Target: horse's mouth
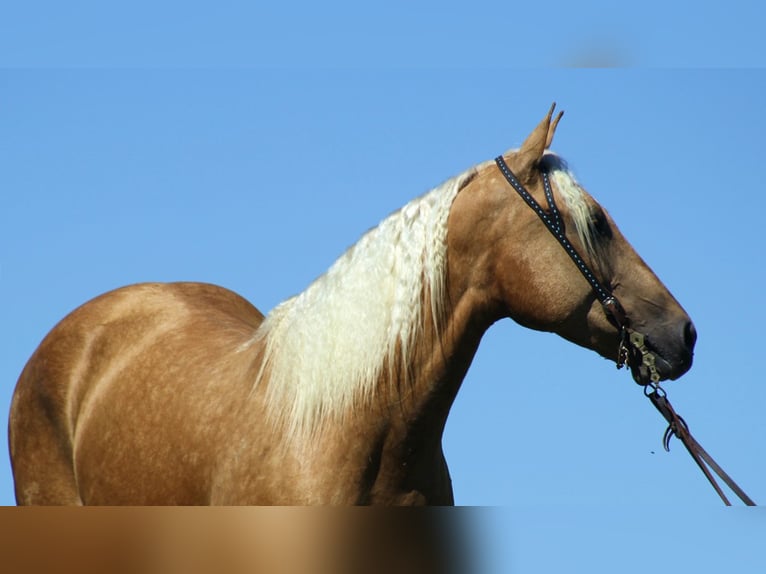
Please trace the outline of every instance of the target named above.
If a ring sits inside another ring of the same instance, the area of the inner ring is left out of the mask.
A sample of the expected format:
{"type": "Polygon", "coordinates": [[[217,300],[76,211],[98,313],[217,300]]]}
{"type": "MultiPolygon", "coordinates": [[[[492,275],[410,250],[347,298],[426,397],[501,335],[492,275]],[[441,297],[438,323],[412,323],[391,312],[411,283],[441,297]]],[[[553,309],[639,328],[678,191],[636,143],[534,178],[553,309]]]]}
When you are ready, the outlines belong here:
{"type": "MultiPolygon", "coordinates": [[[[690,369],[693,355],[690,352],[687,356],[674,359],[667,359],[652,347],[651,343],[647,341],[647,347],[649,354],[653,356],[654,362],[654,370],[659,376],[659,381],[672,380],[676,380],[690,369]]],[[[635,382],[643,386],[653,383],[652,378],[653,372],[650,366],[643,360],[643,356],[635,351],[630,353],[628,363],[632,376],[635,382]]]]}
{"type": "MultiPolygon", "coordinates": [[[[637,364],[630,364],[631,374],[635,382],[640,385],[645,386],[653,382],[652,377],[653,373],[648,366],[642,363],[637,364]]],[[[669,366],[669,364],[663,359],[656,357],[655,362],[656,371],[659,375],[659,381],[666,380],[670,378],[662,372],[667,370],[660,368],[662,364],[669,366]]]]}

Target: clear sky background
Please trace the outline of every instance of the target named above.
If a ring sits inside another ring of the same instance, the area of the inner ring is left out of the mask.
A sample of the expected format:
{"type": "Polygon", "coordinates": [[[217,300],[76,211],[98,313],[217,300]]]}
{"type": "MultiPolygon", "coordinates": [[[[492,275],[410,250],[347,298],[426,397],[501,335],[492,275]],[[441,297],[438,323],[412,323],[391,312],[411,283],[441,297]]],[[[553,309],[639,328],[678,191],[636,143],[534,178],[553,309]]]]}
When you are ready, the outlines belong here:
{"type": "MultiPolygon", "coordinates": [[[[5,418],[15,380],[39,341],[68,311],[108,289],[141,281],[196,280],[221,284],[245,296],[264,312],[304,288],[367,230],[401,205],[470,166],[520,144],[555,100],[566,111],[553,145],[694,319],[699,335],[694,368],[682,379],[664,386],[700,442],[757,502],[766,503],[766,390],[763,373],[764,191],[763,174],[766,79],[760,29],[764,14],[756,6],[695,11],[681,3],[647,2],[623,9],[609,2],[587,9],[536,3],[517,8],[501,3],[476,3],[469,9],[436,3],[264,7],[232,2],[115,8],[91,1],[48,5],[4,6],[0,26],[0,374],[0,411],[5,418]],[[621,65],[600,71],[570,66],[621,65]]],[[[759,509],[724,509],[681,445],[674,440],[670,454],[662,451],[663,420],[624,371],[584,349],[504,320],[488,332],[452,410],[444,442],[458,504],[499,506],[485,525],[499,572],[631,572],[683,570],[761,572],[766,566],[766,515],[759,509]]],[[[14,504],[8,459],[0,463],[0,504],[14,504]]]]}

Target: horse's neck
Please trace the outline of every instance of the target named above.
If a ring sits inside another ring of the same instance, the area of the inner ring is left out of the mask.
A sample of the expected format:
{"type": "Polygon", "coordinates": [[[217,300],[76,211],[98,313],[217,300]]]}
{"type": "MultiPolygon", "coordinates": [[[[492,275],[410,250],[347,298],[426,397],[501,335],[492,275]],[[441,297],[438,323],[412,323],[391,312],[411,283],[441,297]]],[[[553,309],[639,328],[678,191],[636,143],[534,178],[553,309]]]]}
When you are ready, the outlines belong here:
{"type": "Polygon", "coordinates": [[[270,313],[254,338],[265,342],[262,375],[268,374],[266,403],[287,426],[287,436],[299,436],[323,426],[333,426],[369,403],[377,406],[391,402],[398,403],[414,394],[429,393],[428,388],[412,389],[412,383],[434,378],[422,372],[435,373],[442,353],[441,327],[448,324],[433,317],[448,316],[445,307],[446,242],[447,222],[453,200],[467,174],[453,179],[408,204],[365,235],[321,277],[299,295],[283,303],[270,313]]]}
{"type": "Polygon", "coordinates": [[[477,349],[482,336],[489,325],[482,320],[468,294],[453,299],[454,303],[437,322],[432,320],[430,306],[426,306],[424,331],[411,350],[410,357],[405,361],[399,354],[395,363],[401,366],[393,379],[383,376],[378,384],[375,403],[370,408],[380,416],[389,416],[397,419],[392,426],[386,421],[388,426],[399,429],[411,439],[414,433],[425,432],[430,434],[429,440],[440,440],[446,418],[477,349]],[[386,405],[396,405],[395,409],[390,408],[380,409],[386,405]]]}

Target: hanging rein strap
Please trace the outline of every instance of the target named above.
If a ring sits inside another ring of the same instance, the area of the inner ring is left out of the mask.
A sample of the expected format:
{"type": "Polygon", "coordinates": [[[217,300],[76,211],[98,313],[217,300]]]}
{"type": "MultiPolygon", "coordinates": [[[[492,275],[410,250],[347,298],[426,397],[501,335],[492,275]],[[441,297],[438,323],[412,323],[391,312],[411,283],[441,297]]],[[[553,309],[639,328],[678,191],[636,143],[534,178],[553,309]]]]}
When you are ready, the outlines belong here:
{"type": "Polygon", "coordinates": [[[502,174],[527,204],[539,217],[551,233],[558,241],[591,286],[607,316],[620,332],[620,341],[617,362],[618,369],[627,363],[639,365],[645,368],[650,382],[644,385],[644,393],[667,421],[669,425],[663,437],[663,447],[669,451],[669,441],[672,436],[679,438],[713,487],[727,506],[731,504],[711,473],[708,467],[714,471],[747,506],[756,505],[744,492],[712,458],[692,436],[686,423],[675,411],[668,400],[666,392],[659,386],[660,376],[656,368],[654,354],[646,347],[644,335],[631,329],[625,311],[615,296],[596,277],[568,239],[560,213],[555,203],[547,172],[541,171],[548,210],[544,210],[525,188],[508,167],[502,156],[498,156],[495,161],[502,174]]]}
{"type": "Polygon", "coordinates": [[[719,476],[740,499],[746,506],[757,506],[754,502],[715,461],[693,437],[684,419],[677,414],[668,400],[665,391],[657,385],[648,385],[645,389],[645,393],[652,403],[663,416],[669,425],[665,432],[663,439],[663,445],[666,451],[669,451],[669,442],[674,435],[682,442],[693,459],[726,505],[731,506],[729,501],[711,473],[711,469],[719,476]],[[652,391],[647,391],[650,387],[652,391]]]}

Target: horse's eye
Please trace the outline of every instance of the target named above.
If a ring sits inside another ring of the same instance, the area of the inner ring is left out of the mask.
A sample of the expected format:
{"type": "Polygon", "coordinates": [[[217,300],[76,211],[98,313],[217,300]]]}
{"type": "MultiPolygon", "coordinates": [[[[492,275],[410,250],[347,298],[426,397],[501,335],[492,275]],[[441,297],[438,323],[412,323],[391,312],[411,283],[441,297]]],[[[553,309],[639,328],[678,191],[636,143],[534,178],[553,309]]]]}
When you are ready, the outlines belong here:
{"type": "Polygon", "coordinates": [[[591,224],[594,230],[599,236],[605,239],[610,239],[612,236],[612,231],[605,214],[602,209],[595,209],[592,215],[591,224]]]}

